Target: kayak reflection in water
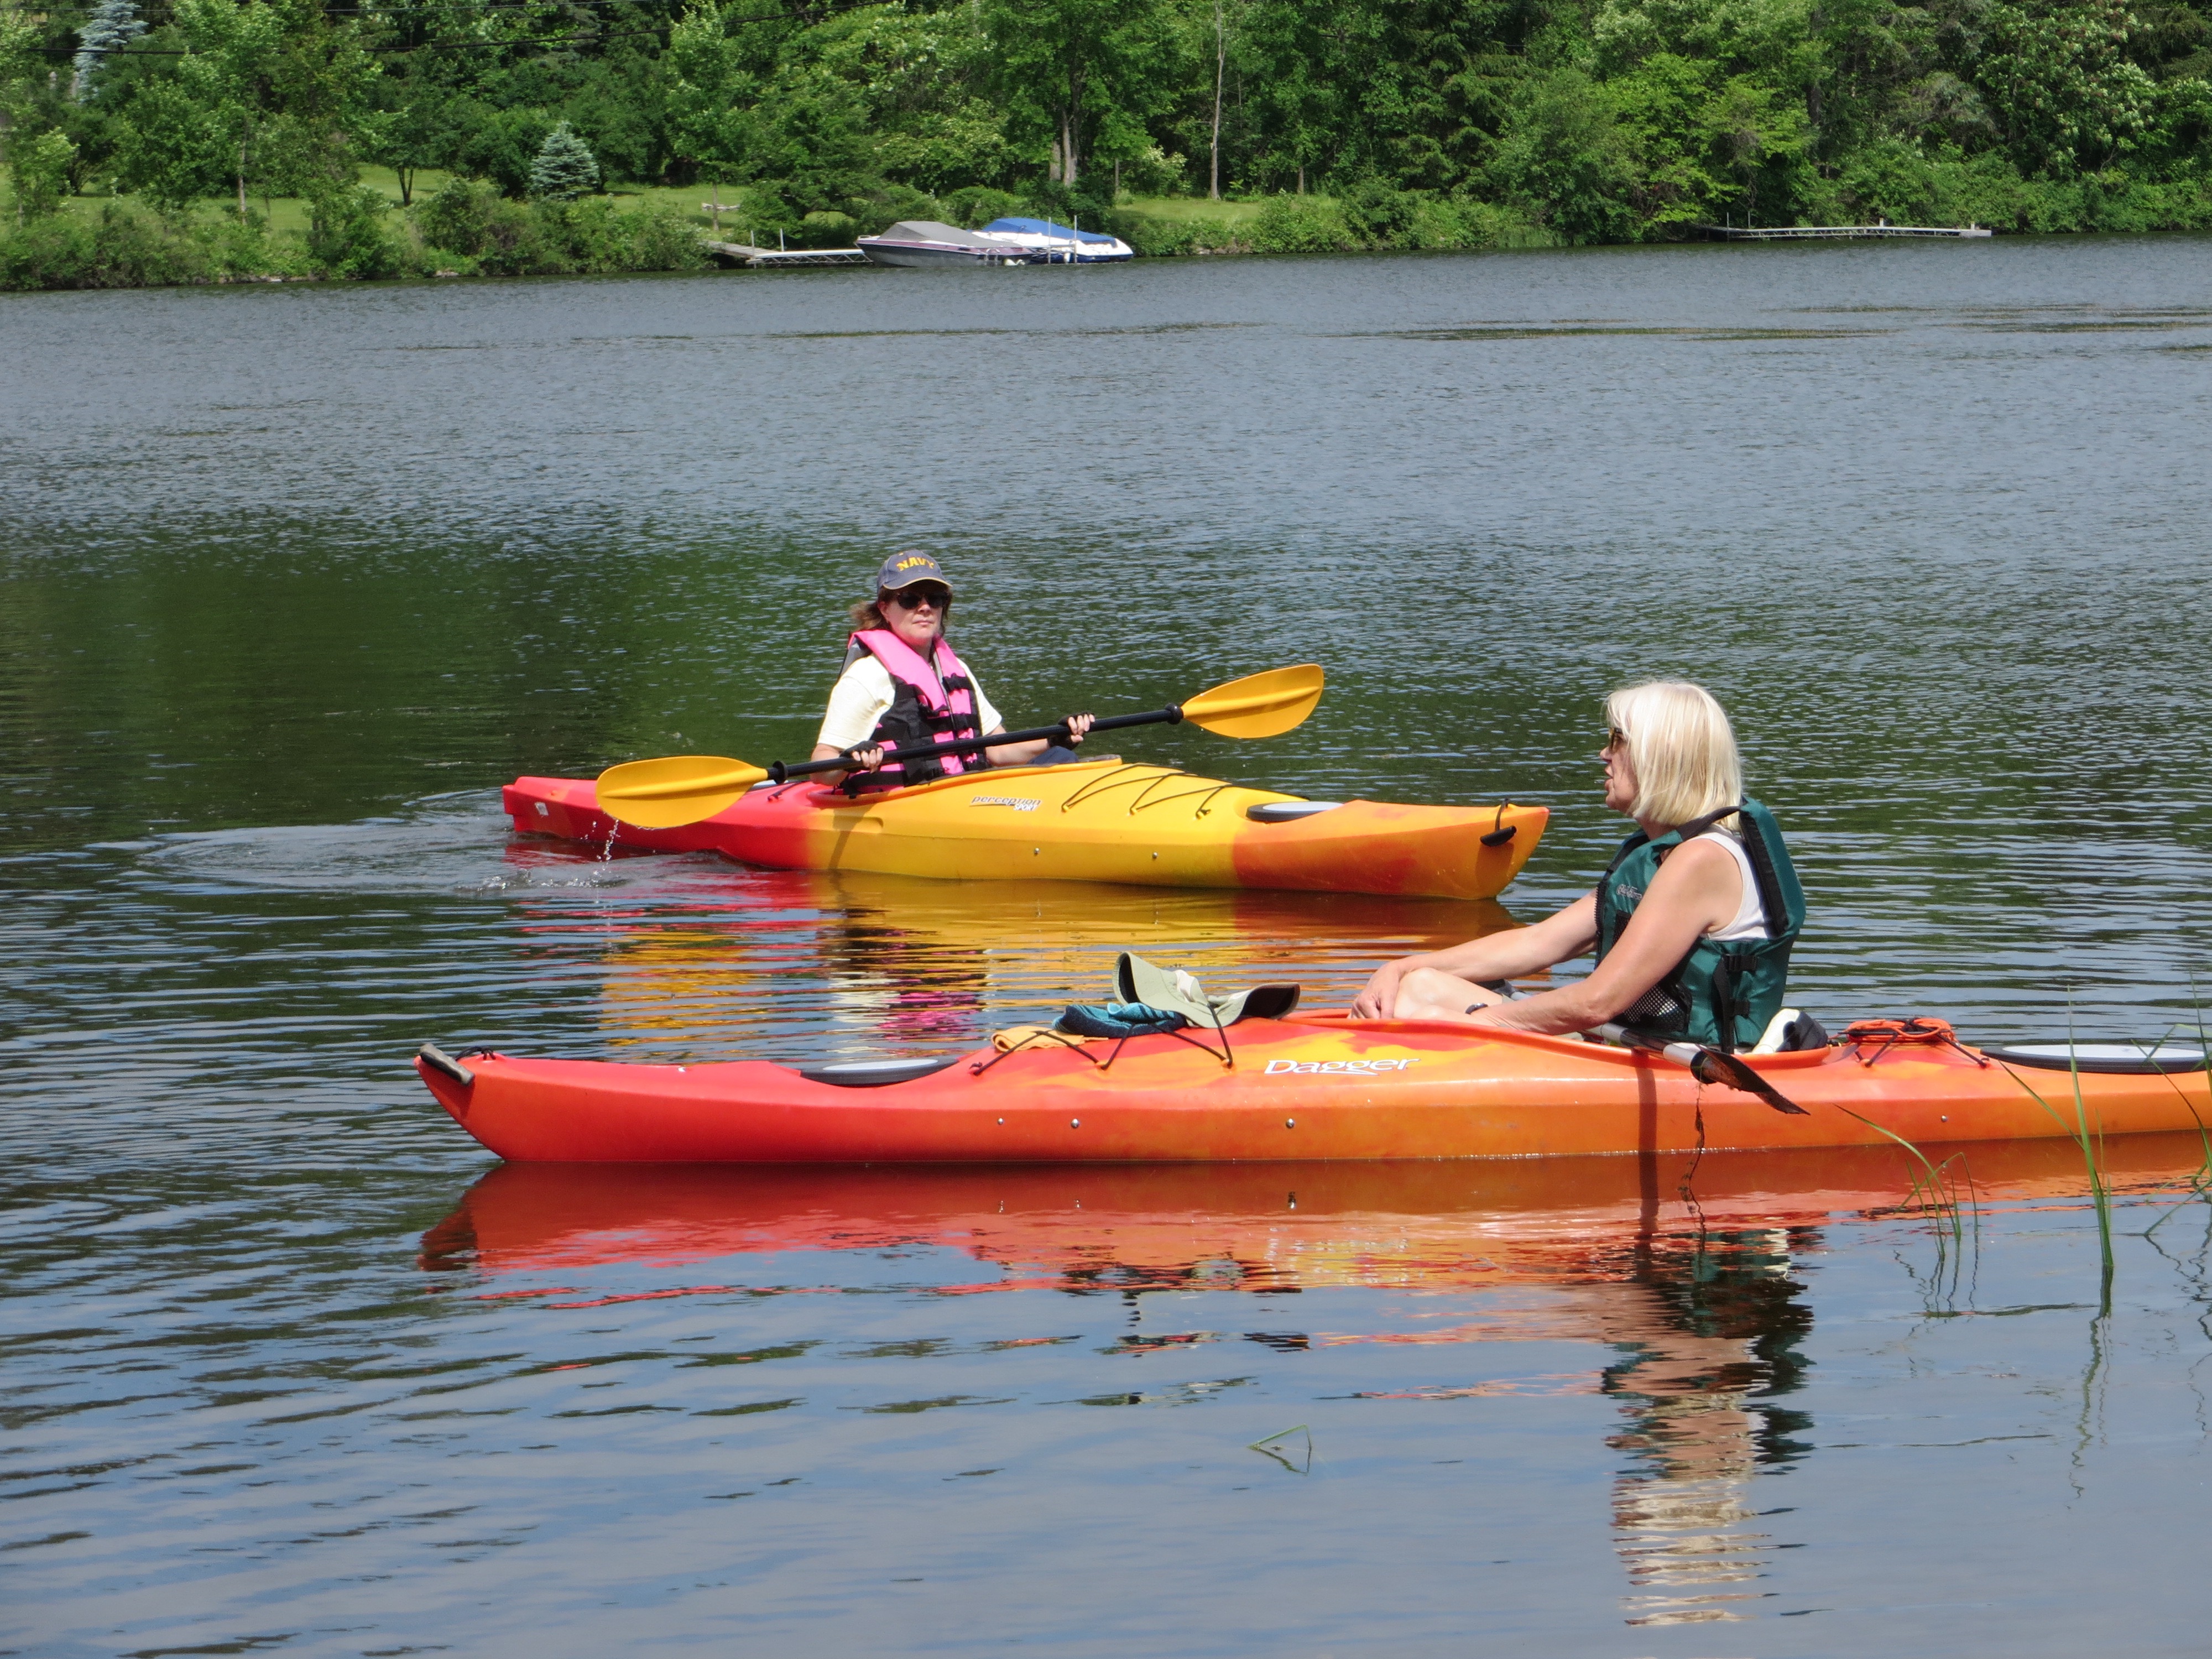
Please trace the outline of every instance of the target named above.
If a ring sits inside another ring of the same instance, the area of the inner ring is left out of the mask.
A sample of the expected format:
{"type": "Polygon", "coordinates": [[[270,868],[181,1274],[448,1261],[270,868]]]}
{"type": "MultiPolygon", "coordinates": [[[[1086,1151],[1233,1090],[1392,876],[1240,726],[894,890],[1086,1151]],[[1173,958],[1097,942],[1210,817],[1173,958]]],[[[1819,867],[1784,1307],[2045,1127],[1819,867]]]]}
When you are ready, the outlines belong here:
{"type": "Polygon", "coordinates": [[[848,755],[857,763],[853,771],[823,775],[828,784],[845,781],[848,793],[890,788],[994,765],[1052,764],[1079,758],[1073,750],[1092,725],[1089,713],[1067,717],[1068,747],[1042,739],[994,746],[986,750],[884,764],[884,750],[932,741],[945,745],[1006,729],[969,668],[953,653],[944,635],[953,599],[951,580],[931,555],[913,550],[891,556],[878,570],[876,597],[853,606],[854,628],[842,672],[833,690],[811,759],[824,760],[848,755]]]}
{"type": "Polygon", "coordinates": [[[1782,1018],[1788,959],[1802,921],[1802,896],[1778,827],[1765,807],[1743,795],[1738,746],[1725,710],[1700,686],[1660,681],[1616,691],[1607,701],[1604,804],[1638,824],[1593,891],[1537,924],[1384,963],[1352,1002],[1355,1018],[1432,1019],[1552,1035],[1576,1034],[1617,1020],[1645,1033],[1734,1050],[1814,1044],[1815,1026],[1782,1018]],[[1485,985],[1541,971],[1595,950],[1596,965],[1585,979],[1515,1001],[1485,985]]]}

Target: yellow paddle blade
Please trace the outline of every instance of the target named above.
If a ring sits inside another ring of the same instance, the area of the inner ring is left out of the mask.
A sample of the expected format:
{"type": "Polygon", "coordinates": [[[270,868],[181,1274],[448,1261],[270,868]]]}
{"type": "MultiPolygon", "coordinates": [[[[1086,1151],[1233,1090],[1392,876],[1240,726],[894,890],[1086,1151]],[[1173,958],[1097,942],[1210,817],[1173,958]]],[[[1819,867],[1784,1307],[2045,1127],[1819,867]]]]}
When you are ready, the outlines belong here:
{"type": "Polygon", "coordinates": [[[767,771],[738,760],[716,757],[682,756],[641,760],[617,765],[601,773],[596,783],[599,807],[625,823],[648,829],[672,828],[701,821],[725,810],[754,784],[768,777],[767,771]]]}
{"type": "Polygon", "coordinates": [[[1318,665],[1309,664],[1282,668],[1243,678],[1203,692],[1181,705],[1185,720],[1216,734],[1242,738],[1267,738],[1294,729],[1310,714],[1321,697],[1324,684],[1323,670],[1318,665]]]}

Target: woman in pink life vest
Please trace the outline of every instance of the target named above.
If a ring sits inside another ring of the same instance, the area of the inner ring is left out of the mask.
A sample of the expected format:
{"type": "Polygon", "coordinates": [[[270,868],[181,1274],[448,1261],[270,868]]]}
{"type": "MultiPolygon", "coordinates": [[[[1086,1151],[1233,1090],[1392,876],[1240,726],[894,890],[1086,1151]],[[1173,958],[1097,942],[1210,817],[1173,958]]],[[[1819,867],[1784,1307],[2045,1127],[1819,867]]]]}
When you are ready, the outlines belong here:
{"type": "Polygon", "coordinates": [[[887,558],[878,574],[876,599],[856,605],[845,667],[833,690],[812,756],[817,761],[846,756],[856,763],[852,772],[823,774],[825,783],[846,781],[848,789],[890,788],[994,765],[1050,764],[1079,758],[1073,751],[1093,723],[1089,713],[1067,717],[1068,747],[1041,739],[884,765],[884,751],[930,741],[946,745],[1006,729],[972,673],[944,638],[951,600],[951,584],[933,557],[921,551],[904,551],[887,558]]]}

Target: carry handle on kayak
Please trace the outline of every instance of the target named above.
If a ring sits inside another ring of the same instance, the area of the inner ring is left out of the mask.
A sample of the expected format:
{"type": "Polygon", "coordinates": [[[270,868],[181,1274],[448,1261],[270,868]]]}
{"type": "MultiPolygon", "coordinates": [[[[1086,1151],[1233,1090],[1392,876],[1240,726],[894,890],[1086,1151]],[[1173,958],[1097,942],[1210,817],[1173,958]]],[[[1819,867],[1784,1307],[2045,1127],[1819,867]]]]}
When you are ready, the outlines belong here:
{"type": "Polygon", "coordinates": [[[423,1064],[446,1076],[464,1087],[472,1086],[475,1078],[472,1071],[431,1042],[426,1042],[419,1048],[417,1058],[423,1064]]]}
{"type": "MultiPolygon", "coordinates": [[[[1686,1067],[1699,1083],[1729,1087],[1753,1095],[1777,1111],[1786,1115],[1808,1115],[1806,1109],[1788,1100],[1770,1082],[1739,1056],[1710,1046],[1673,1041],[1612,1021],[1593,1028],[1589,1034],[1625,1048],[1656,1053],[1686,1067]]],[[[1477,982],[1509,1000],[1522,1000],[1524,994],[1506,981],[1477,982]]]]}

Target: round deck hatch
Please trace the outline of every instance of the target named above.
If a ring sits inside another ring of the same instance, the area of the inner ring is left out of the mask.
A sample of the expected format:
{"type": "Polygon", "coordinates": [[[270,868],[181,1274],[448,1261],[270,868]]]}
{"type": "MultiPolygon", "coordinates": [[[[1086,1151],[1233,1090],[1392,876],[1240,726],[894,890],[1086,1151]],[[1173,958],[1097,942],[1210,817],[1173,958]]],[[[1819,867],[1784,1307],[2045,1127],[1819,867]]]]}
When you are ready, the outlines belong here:
{"type": "Polygon", "coordinates": [[[2053,1042],[2013,1045],[1985,1048],[1982,1052],[1992,1060],[2030,1068],[2099,1073],[2137,1075],[2186,1073],[2205,1070],[2207,1064],[2206,1050],[2192,1045],[2106,1042],[2053,1042]]]}

